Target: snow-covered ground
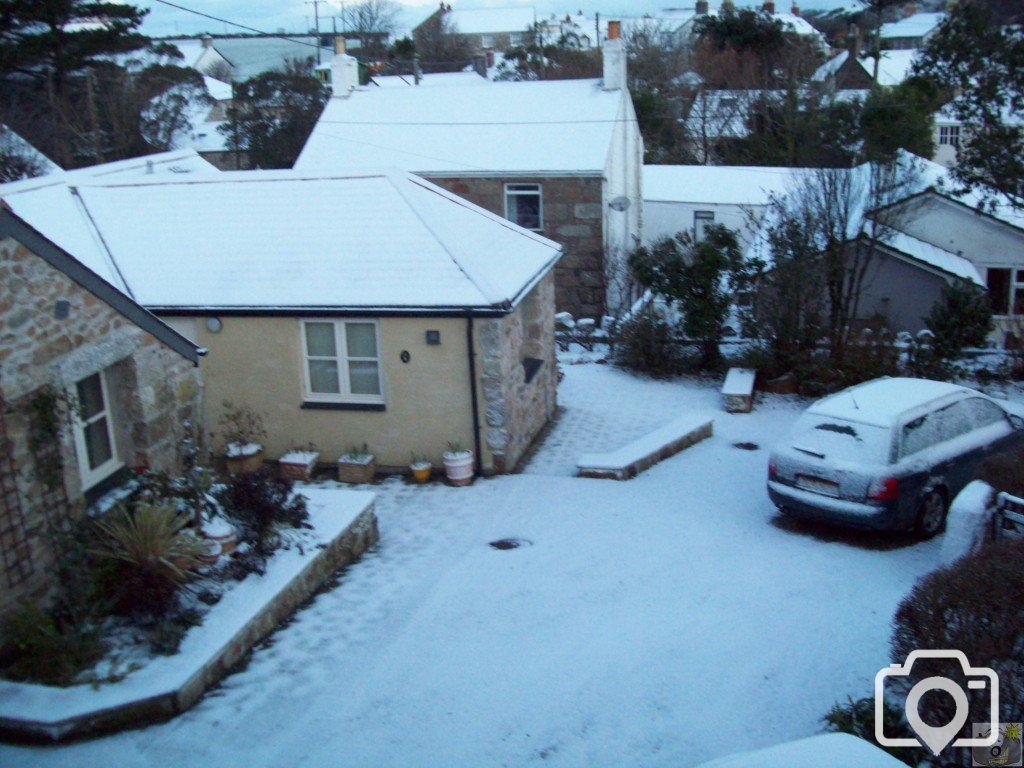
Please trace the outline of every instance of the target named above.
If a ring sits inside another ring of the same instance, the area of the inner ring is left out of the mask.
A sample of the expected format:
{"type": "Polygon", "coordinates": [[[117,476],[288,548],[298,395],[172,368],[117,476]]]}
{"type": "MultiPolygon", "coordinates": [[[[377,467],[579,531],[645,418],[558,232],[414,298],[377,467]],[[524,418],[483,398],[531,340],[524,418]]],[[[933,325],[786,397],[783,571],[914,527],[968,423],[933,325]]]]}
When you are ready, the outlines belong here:
{"type": "Polygon", "coordinates": [[[940,542],[878,547],[876,538],[777,525],[764,489],[766,448],[786,431],[806,403],[790,397],[768,397],[750,414],[723,413],[715,382],[649,382],[603,365],[565,365],[560,420],[523,474],[479,481],[469,488],[409,485],[392,479],[377,487],[381,543],[252,657],[251,662],[187,713],[165,724],[54,749],[0,746],[0,766],[217,766],[221,768],[279,766],[657,766],[685,768],[717,757],[816,734],[832,702],[869,695],[874,674],[888,660],[889,617],[917,577],[938,565],[940,542]],[[578,453],[614,448],[691,410],[717,411],[714,436],[627,482],[571,478],[578,453]],[[524,538],[533,544],[505,552],[487,544],[506,537],[524,538]],[[761,450],[739,450],[735,442],[757,443],[761,450]]]}

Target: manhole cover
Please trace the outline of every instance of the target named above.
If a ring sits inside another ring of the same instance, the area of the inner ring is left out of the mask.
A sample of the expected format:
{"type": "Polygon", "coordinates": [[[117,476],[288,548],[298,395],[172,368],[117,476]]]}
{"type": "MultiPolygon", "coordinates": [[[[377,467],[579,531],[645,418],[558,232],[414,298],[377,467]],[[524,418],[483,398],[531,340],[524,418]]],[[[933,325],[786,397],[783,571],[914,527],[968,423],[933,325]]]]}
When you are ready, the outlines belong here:
{"type": "Polygon", "coordinates": [[[759,449],[759,445],[755,443],[749,442],[737,442],[732,445],[736,448],[749,451],[754,451],[759,449]]]}
{"type": "Polygon", "coordinates": [[[525,539],[507,538],[490,542],[489,545],[493,548],[500,550],[509,550],[518,548],[522,546],[528,546],[533,543],[525,539]]]}

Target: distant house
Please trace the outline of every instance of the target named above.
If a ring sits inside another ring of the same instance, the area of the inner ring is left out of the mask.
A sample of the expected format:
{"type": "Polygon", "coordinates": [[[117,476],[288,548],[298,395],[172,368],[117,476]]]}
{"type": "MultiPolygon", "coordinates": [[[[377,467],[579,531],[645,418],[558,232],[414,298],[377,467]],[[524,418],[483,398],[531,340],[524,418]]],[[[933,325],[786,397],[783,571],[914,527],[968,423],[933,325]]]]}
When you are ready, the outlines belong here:
{"type": "Polygon", "coordinates": [[[440,17],[444,17],[452,32],[464,38],[474,50],[503,50],[526,43],[528,32],[536,22],[536,13],[534,8],[526,6],[462,9],[441,3],[437,11],[414,28],[413,35],[428,25],[437,24],[440,17]]]}
{"type": "MultiPolygon", "coordinates": [[[[144,163],[127,162],[0,185],[0,277],[4,298],[0,305],[0,534],[0,616],[22,600],[44,597],[53,582],[52,530],[83,514],[86,505],[123,480],[129,467],[146,466],[159,471],[179,471],[180,445],[190,423],[195,435],[202,435],[198,370],[199,349],[145,309],[124,289],[116,268],[104,255],[93,231],[78,225],[82,214],[66,192],[68,180],[155,178],[144,163]],[[42,217],[54,223],[44,235],[38,225],[42,217]]],[[[133,204],[121,212],[130,227],[133,204]]],[[[148,168],[167,167],[158,155],[148,168]]]]}
{"type": "Polygon", "coordinates": [[[882,47],[897,50],[913,50],[923,48],[936,32],[946,15],[942,13],[914,13],[898,21],[883,24],[879,32],[879,39],[882,47]]]}
{"type": "Polygon", "coordinates": [[[565,253],[556,270],[556,294],[558,309],[597,318],[620,299],[605,272],[620,265],[640,234],[642,141],[626,83],[625,54],[621,38],[604,45],[604,79],[490,83],[481,78],[478,85],[384,88],[358,85],[354,58],[337,56],[332,74],[334,93],[294,166],[299,171],[320,174],[369,165],[394,166],[417,174],[521,226],[563,244],[565,253]]]}
{"type": "Polygon", "coordinates": [[[772,196],[784,195],[799,177],[800,169],[768,167],[644,165],[644,243],[649,244],[684,231],[699,241],[708,225],[724,225],[738,234],[744,247],[748,245],[772,196]]]}
{"type": "MultiPolygon", "coordinates": [[[[875,57],[860,55],[858,49],[842,51],[819,67],[812,76],[812,81],[823,83],[837,91],[846,90],[870,90],[875,80],[875,57]]],[[[878,63],[878,85],[895,86],[900,84],[910,76],[918,54],[917,50],[883,50],[878,63]]]]}
{"type": "MultiPolygon", "coordinates": [[[[955,280],[965,280],[987,290],[995,310],[997,327],[990,340],[1002,345],[1024,315],[1024,218],[1007,204],[998,202],[993,210],[982,210],[978,194],[960,196],[947,191],[950,183],[945,169],[936,163],[909,155],[917,169],[915,187],[885,208],[885,214],[867,211],[867,219],[881,222],[880,237],[861,291],[857,321],[864,322],[881,317],[892,330],[915,333],[924,327],[924,319],[941,293],[942,287],[955,280]]],[[[848,233],[850,249],[866,247],[868,232],[852,231],[848,233]]],[[[755,235],[753,250],[763,255],[763,239],[755,235]]],[[[848,171],[858,177],[866,174],[866,165],[848,171]]],[[[853,180],[854,188],[867,182],[853,180]]],[[[798,175],[792,184],[800,184],[798,175]]]]}
{"type": "Polygon", "coordinates": [[[215,426],[227,400],[264,414],[268,458],[277,458],[292,448],[315,445],[325,463],[366,442],[385,469],[406,468],[413,454],[439,463],[450,442],[475,450],[480,472],[499,473],[513,470],[555,409],[557,376],[554,337],[554,269],[562,252],[558,245],[408,173],[359,170],[327,174],[293,171],[254,171],[125,180],[86,179],[26,195],[26,220],[38,231],[81,233],[72,245],[93,250],[119,277],[124,290],[194,343],[211,352],[202,362],[206,424],[215,426]]]}
{"type": "MultiPolygon", "coordinates": [[[[781,24],[784,30],[808,42],[813,49],[825,54],[828,50],[828,45],[824,35],[800,15],[800,10],[794,2],[789,12],[777,11],[775,0],[764,0],[759,9],[761,14],[781,24]]],[[[717,16],[727,7],[736,8],[731,0],[722,0],[715,9],[707,0],[697,0],[693,10],[687,9],[665,11],[664,15],[668,18],[678,20],[681,32],[690,35],[694,34],[697,21],[704,16],[717,16]]]]}
{"type": "Polygon", "coordinates": [[[176,46],[184,57],[184,65],[194,68],[206,75],[222,80],[243,81],[267,71],[282,69],[291,61],[312,59],[321,63],[329,63],[334,54],[334,48],[320,45],[316,36],[308,35],[264,35],[241,37],[215,37],[207,35],[198,38],[174,38],[161,41],[176,46]]]}

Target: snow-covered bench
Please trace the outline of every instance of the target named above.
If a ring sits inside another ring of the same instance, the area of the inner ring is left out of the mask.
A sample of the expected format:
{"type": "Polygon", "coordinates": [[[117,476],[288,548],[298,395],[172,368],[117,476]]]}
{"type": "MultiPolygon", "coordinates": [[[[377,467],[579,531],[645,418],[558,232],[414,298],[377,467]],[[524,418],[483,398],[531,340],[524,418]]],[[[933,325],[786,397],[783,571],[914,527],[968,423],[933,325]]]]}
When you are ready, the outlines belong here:
{"type": "Polygon", "coordinates": [[[675,420],[660,428],[614,451],[603,453],[592,453],[581,456],[577,462],[578,475],[582,477],[624,480],[631,478],[661,461],[712,435],[714,422],[708,416],[692,414],[675,420]]]}
{"type": "Polygon", "coordinates": [[[754,386],[756,377],[756,370],[734,367],[729,369],[721,390],[724,401],[725,410],[731,413],[745,413],[751,411],[754,386]]]}

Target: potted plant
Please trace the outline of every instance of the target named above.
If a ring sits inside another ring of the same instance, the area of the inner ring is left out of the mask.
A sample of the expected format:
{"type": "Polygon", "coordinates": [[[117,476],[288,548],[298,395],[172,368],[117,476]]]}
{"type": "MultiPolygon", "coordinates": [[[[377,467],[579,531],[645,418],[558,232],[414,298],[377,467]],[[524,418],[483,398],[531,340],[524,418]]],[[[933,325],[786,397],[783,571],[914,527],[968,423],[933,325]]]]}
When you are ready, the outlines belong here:
{"type": "Polygon", "coordinates": [[[473,454],[471,450],[462,449],[460,444],[456,442],[449,442],[447,451],[442,455],[447,479],[451,485],[458,486],[469,485],[472,481],[474,472],[473,461],[473,454]]]}
{"type": "Polygon", "coordinates": [[[224,412],[218,421],[225,443],[225,458],[227,471],[232,474],[254,471],[263,465],[263,441],[267,435],[261,414],[247,406],[236,406],[229,401],[223,401],[224,412]]]}
{"type": "Polygon", "coordinates": [[[310,444],[304,448],[292,448],[278,460],[279,470],[282,477],[294,481],[310,482],[318,461],[319,454],[314,445],[310,444]]]}
{"type": "Polygon", "coordinates": [[[411,457],[410,470],[417,483],[424,484],[429,481],[433,466],[431,462],[425,458],[417,458],[414,453],[411,457]]]}
{"type": "Polygon", "coordinates": [[[372,481],[376,470],[375,456],[371,453],[366,443],[360,448],[354,446],[349,448],[347,452],[341,455],[338,460],[338,481],[349,483],[368,483],[372,481]]]}

